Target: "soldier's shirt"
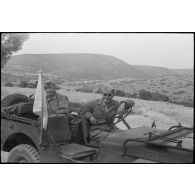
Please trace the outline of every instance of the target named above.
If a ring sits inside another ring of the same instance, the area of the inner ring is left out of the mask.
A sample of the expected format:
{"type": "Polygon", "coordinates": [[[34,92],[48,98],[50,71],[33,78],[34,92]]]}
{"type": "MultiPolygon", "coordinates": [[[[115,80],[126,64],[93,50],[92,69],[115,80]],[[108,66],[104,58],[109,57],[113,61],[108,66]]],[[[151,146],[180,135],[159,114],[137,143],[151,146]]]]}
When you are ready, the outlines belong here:
{"type": "MultiPolygon", "coordinates": [[[[85,117],[90,118],[90,116],[94,116],[98,121],[103,121],[103,123],[100,127],[99,125],[98,128],[103,128],[103,130],[107,130],[105,128],[109,127],[108,126],[112,126],[113,129],[113,126],[114,118],[116,114],[116,112],[121,103],[125,103],[125,109],[127,109],[134,105],[134,101],[132,100],[128,100],[120,102],[115,100],[113,100],[107,104],[103,104],[105,103],[101,100],[103,99],[99,99],[90,102],[84,105],[83,109],[83,113],[85,117]]],[[[107,128],[109,129],[111,128],[107,128]]],[[[93,128],[94,130],[94,127],[93,128]]]]}
{"type": "Polygon", "coordinates": [[[69,100],[68,99],[66,96],[58,94],[55,95],[55,96],[51,98],[47,97],[48,115],[49,113],[49,115],[52,114],[56,114],[54,113],[58,110],[65,109],[65,113],[69,113],[71,109],[69,100]]]}

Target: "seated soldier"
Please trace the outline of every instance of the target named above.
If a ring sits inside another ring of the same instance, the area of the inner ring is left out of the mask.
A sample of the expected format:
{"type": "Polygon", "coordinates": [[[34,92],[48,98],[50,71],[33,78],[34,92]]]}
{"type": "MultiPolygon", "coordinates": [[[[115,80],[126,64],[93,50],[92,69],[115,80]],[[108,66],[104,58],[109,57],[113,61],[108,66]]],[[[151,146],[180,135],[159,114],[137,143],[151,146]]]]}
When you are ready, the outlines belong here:
{"type": "Polygon", "coordinates": [[[108,85],[104,85],[101,90],[102,92],[102,98],[100,99],[95,100],[85,104],[83,107],[82,114],[89,120],[91,124],[90,129],[90,141],[93,142],[98,143],[111,132],[116,131],[117,127],[113,124],[116,114],[122,114],[125,109],[129,109],[130,107],[134,106],[134,102],[133,100],[129,100],[118,102],[120,101],[113,100],[114,94],[114,90],[112,86],[108,85]]]}
{"type": "MultiPolygon", "coordinates": [[[[59,114],[68,114],[71,112],[71,108],[70,103],[67,97],[63,95],[58,94],[55,89],[55,85],[53,82],[49,81],[47,81],[44,86],[44,88],[46,91],[47,97],[46,95],[47,101],[47,103],[48,115],[59,114]]],[[[20,110],[20,107],[24,104],[26,103],[22,102],[21,103],[15,104],[5,108],[1,109],[1,111],[6,113],[18,115],[20,110]]],[[[33,94],[29,96],[29,103],[30,101],[33,105],[34,99],[34,94],[33,94]]]]}
{"type": "Polygon", "coordinates": [[[53,82],[49,81],[47,81],[44,86],[44,88],[46,92],[47,96],[46,95],[47,101],[47,103],[48,115],[57,114],[69,114],[71,111],[71,106],[68,98],[64,95],[58,94],[55,89],[55,84],[53,82]]]}

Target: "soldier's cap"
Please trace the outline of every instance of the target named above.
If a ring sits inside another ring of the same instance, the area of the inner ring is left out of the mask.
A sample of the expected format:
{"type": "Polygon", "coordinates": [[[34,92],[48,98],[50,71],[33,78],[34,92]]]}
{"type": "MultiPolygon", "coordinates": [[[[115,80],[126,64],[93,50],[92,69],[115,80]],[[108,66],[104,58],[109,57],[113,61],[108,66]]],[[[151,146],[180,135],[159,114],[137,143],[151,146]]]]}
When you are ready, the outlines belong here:
{"type": "Polygon", "coordinates": [[[101,90],[102,94],[107,93],[114,94],[115,92],[115,90],[112,85],[106,84],[102,86],[101,85],[101,90]]]}
{"type": "Polygon", "coordinates": [[[46,80],[44,85],[44,89],[50,89],[55,88],[55,83],[50,80],[46,80]]]}

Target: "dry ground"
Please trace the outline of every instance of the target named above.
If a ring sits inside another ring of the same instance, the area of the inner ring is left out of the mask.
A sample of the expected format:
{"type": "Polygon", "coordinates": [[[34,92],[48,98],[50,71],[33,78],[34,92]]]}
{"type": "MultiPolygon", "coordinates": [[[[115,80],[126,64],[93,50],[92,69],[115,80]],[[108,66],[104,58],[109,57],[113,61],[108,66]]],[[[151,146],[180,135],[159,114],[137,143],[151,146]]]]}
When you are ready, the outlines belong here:
{"type": "MultiPolygon", "coordinates": [[[[133,109],[133,114],[126,118],[127,122],[129,123],[131,127],[150,126],[155,119],[157,128],[167,130],[170,126],[178,124],[178,122],[185,126],[191,127],[193,124],[193,112],[194,112],[193,108],[187,107],[180,105],[176,105],[164,102],[148,101],[137,99],[130,98],[135,101],[135,105],[133,109]]],[[[77,92],[66,91],[62,89],[57,92],[67,95],[71,101],[86,102],[94,99],[95,98],[99,98],[102,96],[98,94],[93,94],[77,92]]],[[[21,93],[27,95],[29,95],[35,92],[35,89],[22,88],[12,87],[1,87],[1,99],[8,95],[12,93],[21,93]]],[[[187,140],[184,146],[192,148],[193,144],[192,140],[187,140]]],[[[4,161],[6,160],[6,155],[4,152],[1,159],[4,161]]],[[[115,97],[115,99],[120,100],[128,99],[129,98],[115,97]]],[[[125,129],[125,127],[122,123],[117,125],[122,129],[125,129]]]]}

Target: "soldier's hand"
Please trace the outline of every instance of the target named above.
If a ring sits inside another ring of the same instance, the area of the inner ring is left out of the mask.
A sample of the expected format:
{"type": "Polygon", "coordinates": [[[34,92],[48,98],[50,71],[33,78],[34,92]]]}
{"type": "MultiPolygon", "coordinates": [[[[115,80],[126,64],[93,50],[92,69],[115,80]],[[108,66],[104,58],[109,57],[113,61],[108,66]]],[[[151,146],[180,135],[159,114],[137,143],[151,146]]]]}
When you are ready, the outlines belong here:
{"type": "Polygon", "coordinates": [[[123,103],[118,107],[117,112],[117,114],[122,115],[123,111],[124,113],[125,107],[125,103],[123,103]]]}
{"type": "Polygon", "coordinates": [[[97,125],[97,121],[95,117],[91,116],[90,115],[90,120],[91,124],[96,125],[97,125]]]}

